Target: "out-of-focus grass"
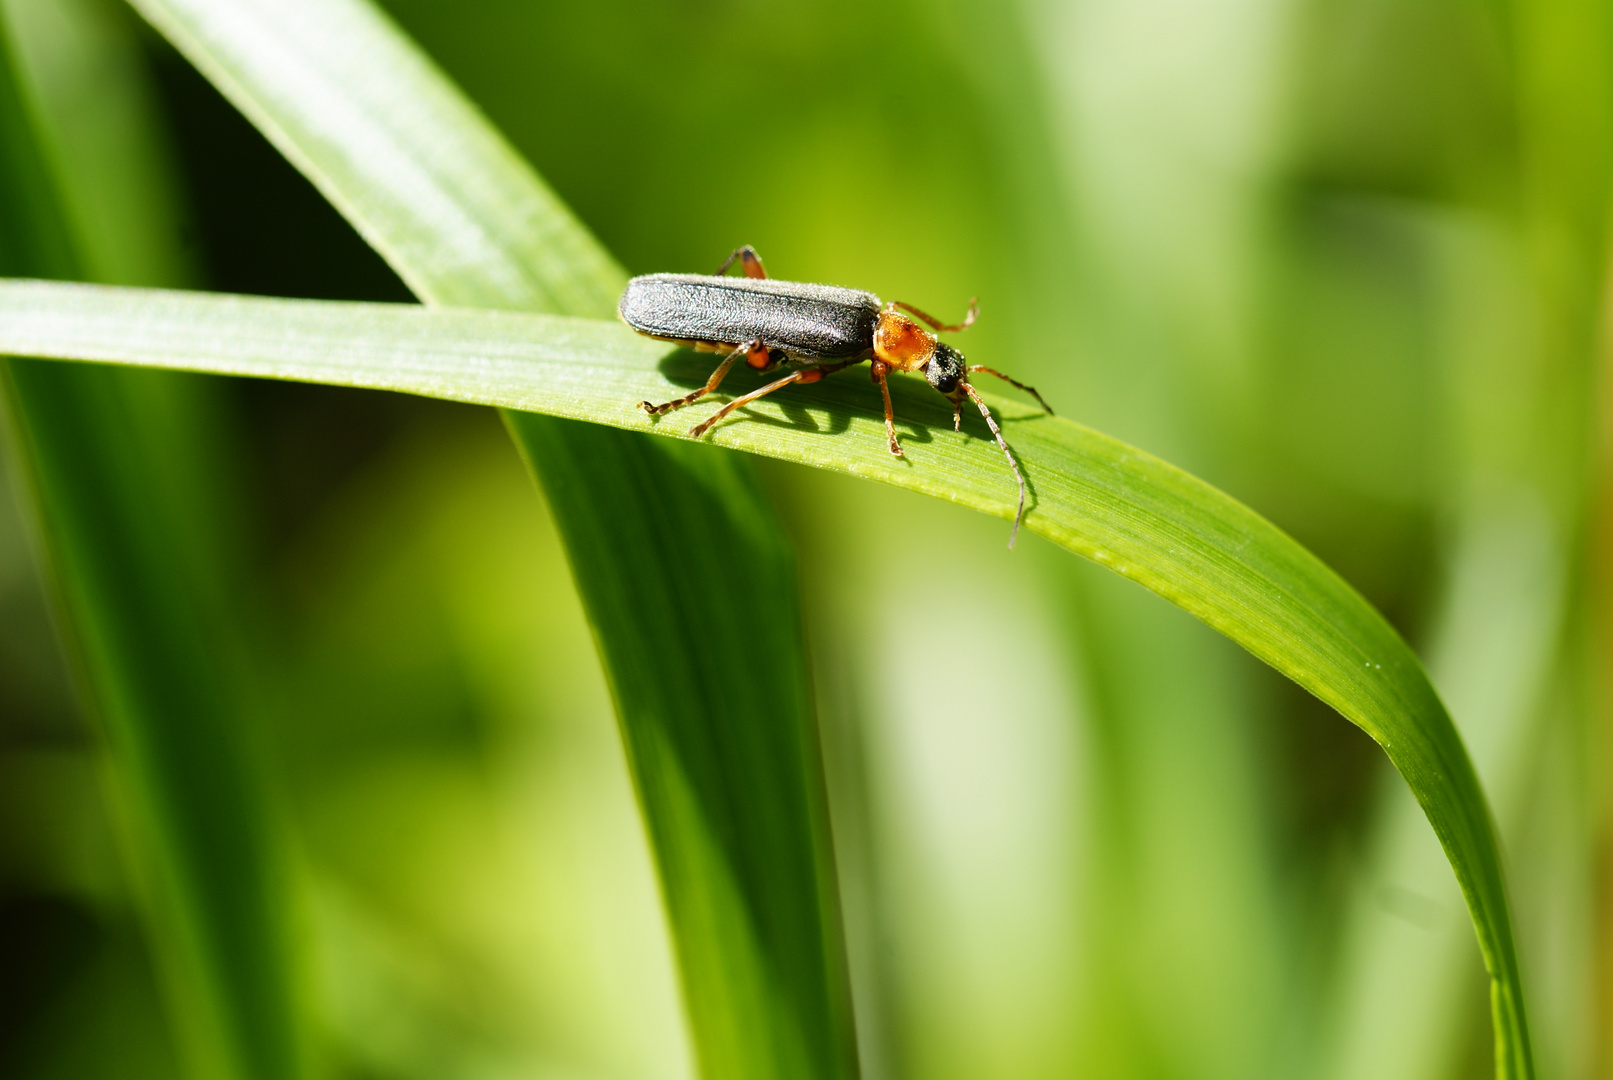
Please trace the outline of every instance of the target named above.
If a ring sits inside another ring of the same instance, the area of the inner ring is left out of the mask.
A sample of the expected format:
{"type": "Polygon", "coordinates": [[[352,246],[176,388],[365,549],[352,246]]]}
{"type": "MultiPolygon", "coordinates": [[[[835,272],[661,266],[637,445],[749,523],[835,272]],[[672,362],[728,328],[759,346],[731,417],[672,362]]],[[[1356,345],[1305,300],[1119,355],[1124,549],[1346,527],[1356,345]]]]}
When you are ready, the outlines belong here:
{"type": "MultiPolygon", "coordinates": [[[[81,371],[8,359],[0,376],[15,473],[24,483],[79,688],[105,742],[107,784],[146,916],[178,1050],[188,1069],[223,1077],[297,1077],[308,1048],[295,988],[297,963],[280,845],[254,734],[253,688],[242,652],[251,621],[227,602],[231,589],[227,440],[211,423],[205,381],[132,372],[81,371]]],[[[13,271],[60,277],[116,276],[161,268],[162,255],[119,257],[124,232],[97,229],[98,187],[112,167],[123,165],[125,213],[148,201],[160,218],[163,193],[156,173],[124,140],[76,130],[59,145],[51,134],[73,92],[90,92],[94,13],[68,9],[65,28],[35,28],[66,56],[33,80],[13,60],[9,19],[0,26],[0,110],[5,113],[0,256],[13,271]]]]}
{"type": "MultiPolygon", "coordinates": [[[[1596,269],[1563,273],[1544,254],[1602,242],[1592,213],[1517,235],[1518,206],[1599,208],[1606,198],[1585,113],[1606,101],[1603,32],[1544,23],[1586,6],[1338,3],[824,4],[806,8],[406,2],[391,7],[633,270],[705,268],[736,242],[756,242],[777,274],[870,286],[927,306],[984,298],[969,353],[1026,375],[1082,420],[1158,450],[1261,507],[1365,591],[1420,647],[1445,628],[1495,627],[1512,642],[1433,651],[1435,676],[1465,728],[1472,693],[1517,686],[1516,731],[1558,747],[1499,755],[1526,776],[1514,830],[1504,777],[1492,776],[1514,872],[1545,1066],[1579,1068],[1594,1027],[1584,975],[1588,810],[1573,805],[1585,708],[1573,692],[1526,689],[1534,665],[1571,689],[1585,653],[1559,641],[1548,582],[1576,597],[1582,437],[1538,396],[1582,404],[1596,269]],[[1550,493],[1544,513],[1488,494],[1521,475],[1550,493]],[[764,57],[757,80],[731,76],[737,58],[764,57]],[[1074,361],[1040,348],[1049,333],[1078,347],[1074,361]],[[892,138],[921,156],[891,164],[892,138]]],[[[1484,1073],[1478,969],[1463,960],[1428,994],[1375,965],[1362,936],[1404,960],[1453,909],[1383,857],[1397,781],[1376,771],[1370,745],[1172,611],[1028,546],[1005,560],[997,523],[865,485],[783,467],[769,470],[805,552],[809,617],[833,708],[859,723],[868,811],[857,964],[866,1043],[887,1075],[1060,1075],[1073,1061],[1102,1076],[1380,1074],[1336,1065],[1325,1033],[1344,1023],[1423,1075],[1484,1073]],[[946,546],[978,584],[959,589],[911,564],[883,573],[863,556],[897,536],[946,546]],[[921,655],[881,650],[889,626],[940,622],[973,660],[933,680],[921,655]],[[1401,1034],[1348,1019],[1344,982],[1363,986],[1401,1034]],[[1201,908],[1228,918],[1195,932],[1180,881],[1198,864],[1201,908]]],[[[360,535],[340,506],[370,490],[377,506],[437,505],[423,479],[380,486],[329,464],[370,455],[384,474],[401,430],[447,461],[467,436],[411,406],[407,425],[364,397],[246,391],[267,472],[314,502],[273,524],[278,537],[360,535]]],[[[510,817],[453,817],[473,797],[445,783],[437,815],[406,816],[420,786],[403,784],[342,802],[354,843],[320,862],[340,882],[376,834],[406,838],[350,931],[444,875],[447,855],[510,817]],[[426,820],[464,820],[436,846],[407,844],[426,820]]],[[[429,1024],[464,993],[442,992],[407,1013],[385,1002],[333,1036],[341,1046],[393,1037],[390,1071],[537,1069],[566,1026],[533,1020],[531,1038],[429,1024]]],[[[422,568],[390,578],[377,616],[339,588],[314,590],[302,610],[352,626],[326,644],[306,692],[333,701],[383,700],[399,669],[342,663],[343,655],[386,655],[399,610],[423,611],[422,568]]],[[[252,239],[252,221],[287,235],[311,217],[253,197],[262,168],[206,192],[243,234],[231,254],[313,282],[350,248],[311,227],[294,259],[252,239]]],[[[528,933],[577,898],[534,884],[567,878],[545,846],[531,872],[462,894],[505,896],[508,933],[528,933]]],[[[554,766],[578,781],[563,817],[608,864],[645,868],[634,840],[592,840],[595,818],[625,821],[624,790],[554,766]]],[[[487,970],[440,944],[456,924],[447,904],[381,941],[414,943],[411,969],[441,977],[487,970]]],[[[387,744],[380,735],[296,757],[293,777],[354,784],[387,744]]],[[[513,1013],[536,1018],[597,964],[562,942],[513,1013]]],[[[456,668],[421,636],[422,714],[456,668]]],[[[579,1071],[646,1068],[661,1055],[647,1034],[635,1057],[567,1056],[579,1071]]],[[[281,727],[323,747],[357,711],[314,722],[287,709],[281,727]]],[[[544,673],[545,701],[600,682],[591,663],[544,673]]],[[[517,604],[488,585],[486,609],[464,625],[516,621],[517,604]]],[[[303,573],[319,544],[283,540],[277,574],[303,573]]],[[[191,156],[228,146],[217,123],[192,132],[191,156]]],[[[476,761],[510,761],[502,743],[474,741],[476,761]]],[[[635,941],[654,942],[654,914],[639,909],[635,941]]],[[[529,724],[550,714],[495,694],[529,724]]],[[[475,506],[445,501],[476,535],[475,506]]]]}

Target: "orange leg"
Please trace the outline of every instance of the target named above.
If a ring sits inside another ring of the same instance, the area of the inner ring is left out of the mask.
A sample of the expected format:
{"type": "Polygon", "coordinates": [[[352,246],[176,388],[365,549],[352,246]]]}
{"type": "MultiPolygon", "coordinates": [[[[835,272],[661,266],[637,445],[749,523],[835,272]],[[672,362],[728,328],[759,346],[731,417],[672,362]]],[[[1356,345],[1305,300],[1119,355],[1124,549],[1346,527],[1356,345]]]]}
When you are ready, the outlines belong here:
{"type": "Polygon", "coordinates": [[[894,413],[887,381],[887,377],[890,367],[882,361],[876,360],[871,363],[871,379],[879,385],[883,399],[885,425],[886,425],[890,452],[897,457],[905,456],[898,442],[894,422],[894,413]]]}
{"type": "Polygon", "coordinates": [[[637,406],[652,415],[659,415],[687,405],[716,390],[737,359],[742,355],[746,356],[747,362],[754,367],[766,367],[770,361],[769,350],[757,339],[738,346],[722,360],[704,386],[681,398],[657,405],[642,400],[637,406]]]}
{"type": "Polygon", "coordinates": [[[1053,412],[1035,388],[1020,382],[996,370],[983,365],[973,365],[966,369],[970,372],[982,372],[990,374],[1011,384],[1034,397],[1045,411],[1052,416],[1053,412]]]}
{"type": "Polygon", "coordinates": [[[820,381],[824,376],[850,365],[848,361],[799,370],[731,401],[717,412],[689,432],[692,438],[700,438],[714,425],[736,410],[764,396],[793,383],[808,384],[820,381]]]}
{"type": "Polygon", "coordinates": [[[972,298],[968,312],[962,323],[951,325],[944,325],[934,317],[904,302],[893,301],[888,306],[902,309],[928,325],[937,332],[958,332],[966,329],[974,323],[978,316],[978,298],[972,298]]]}
{"type": "Polygon", "coordinates": [[[722,276],[737,259],[741,261],[745,276],[751,278],[764,279],[768,277],[761,259],[753,247],[748,244],[734,250],[724,261],[717,271],[715,276],[722,276]]]}

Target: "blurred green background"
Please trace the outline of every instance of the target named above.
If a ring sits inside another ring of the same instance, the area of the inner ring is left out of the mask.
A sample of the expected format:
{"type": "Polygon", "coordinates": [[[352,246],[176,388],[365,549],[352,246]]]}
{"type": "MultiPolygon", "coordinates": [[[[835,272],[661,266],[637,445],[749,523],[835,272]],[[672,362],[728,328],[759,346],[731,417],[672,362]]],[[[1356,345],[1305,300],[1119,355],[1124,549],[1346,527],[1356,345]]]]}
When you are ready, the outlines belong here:
{"type": "MultiPolygon", "coordinates": [[[[1599,425],[1613,129],[1613,9],[1590,0],[866,0],[862,3],[391,1],[387,9],[467,91],[631,271],[709,271],[738,243],[755,244],[775,276],[863,287],[953,318],[977,294],[984,314],[960,347],[1040,388],[1061,412],[1162,455],[1251,503],[1363,589],[1424,656],[1489,790],[1508,860],[1542,1076],[1613,1077],[1613,906],[1607,888],[1604,460],[1599,425]]],[[[865,1075],[878,1080],[1050,1077],[1479,1078],[1492,1069],[1484,974],[1450,869],[1404,786],[1366,736],[1177,609],[1032,537],[1005,553],[1003,522],[844,477],[759,463],[798,550],[825,744],[865,1075]]],[[[227,603],[260,703],[246,738],[258,754],[320,1075],[357,1078],[679,1078],[693,1075],[655,883],[599,664],[554,531],[494,413],[400,396],[196,377],[174,382],[223,418],[227,603]]],[[[409,300],[405,287],[261,137],[130,11],[108,0],[3,0],[0,6],[97,280],[307,297],[409,300]]],[[[77,705],[17,500],[0,497],[0,1075],[24,1077],[167,1077],[181,1072],[132,869],[123,858],[99,738],[77,705]]]]}

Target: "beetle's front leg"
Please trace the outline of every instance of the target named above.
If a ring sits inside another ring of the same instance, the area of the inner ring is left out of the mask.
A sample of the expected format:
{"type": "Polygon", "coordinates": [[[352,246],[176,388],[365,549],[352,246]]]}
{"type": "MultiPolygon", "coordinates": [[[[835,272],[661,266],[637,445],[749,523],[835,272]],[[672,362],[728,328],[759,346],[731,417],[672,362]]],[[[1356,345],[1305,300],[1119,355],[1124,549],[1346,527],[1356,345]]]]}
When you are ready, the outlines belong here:
{"type": "Polygon", "coordinates": [[[897,457],[905,457],[904,453],[899,444],[896,433],[894,421],[894,413],[887,380],[891,368],[884,362],[875,358],[871,364],[870,372],[872,380],[879,385],[883,399],[885,424],[887,429],[888,441],[890,452],[897,457]]]}
{"type": "Polygon", "coordinates": [[[704,386],[681,398],[657,405],[642,400],[637,406],[652,415],[659,415],[687,405],[716,390],[737,359],[743,355],[751,366],[761,368],[768,366],[770,362],[769,351],[759,338],[739,345],[723,359],[704,386]]]}

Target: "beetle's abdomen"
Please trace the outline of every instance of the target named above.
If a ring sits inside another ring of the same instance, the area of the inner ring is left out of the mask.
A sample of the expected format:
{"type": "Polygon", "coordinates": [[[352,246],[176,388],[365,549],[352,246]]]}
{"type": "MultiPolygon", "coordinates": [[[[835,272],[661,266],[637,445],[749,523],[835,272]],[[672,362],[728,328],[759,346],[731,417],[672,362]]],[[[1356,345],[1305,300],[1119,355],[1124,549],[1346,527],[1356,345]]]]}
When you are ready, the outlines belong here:
{"type": "Polygon", "coordinates": [[[657,337],[681,341],[739,344],[755,339],[799,358],[852,359],[870,351],[881,303],[872,293],[838,287],[776,280],[681,274],[655,274],[632,278],[619,303],[619,316],[634,330],[657,337]]]}

